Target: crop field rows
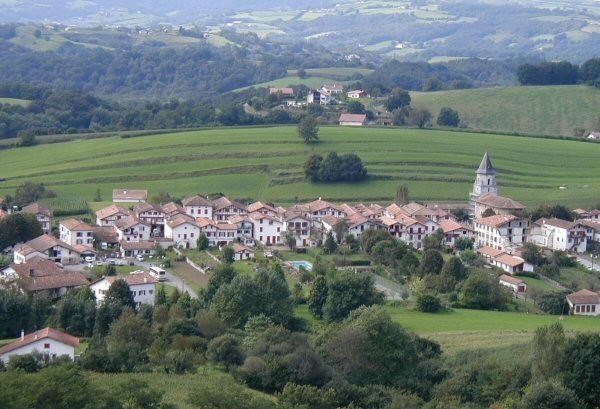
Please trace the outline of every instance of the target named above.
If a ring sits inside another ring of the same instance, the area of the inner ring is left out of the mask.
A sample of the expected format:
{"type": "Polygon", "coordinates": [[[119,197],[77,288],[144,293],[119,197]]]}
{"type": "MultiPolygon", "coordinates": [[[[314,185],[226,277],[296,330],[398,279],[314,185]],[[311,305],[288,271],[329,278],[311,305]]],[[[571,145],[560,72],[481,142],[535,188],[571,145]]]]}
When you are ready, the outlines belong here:
{"type": "Polygon", "coordinates": [[[78,198],[91,201],[99,188],[103,198],[108,199],[113,188],[147,188],[150,195],[165,190],[174,196],[222,192],[232,197],[272,201],[285,204],[322,197],[337,201],[390,202],[398,184],[407,184],[412,199],[427,201],[466,201],[474,179],[474,173],[485,151],[489,151],[493,162],[499,173],[498,177],[501,193],[529,205],[558,202],[577,207],[594,206],[600,199],[600,160],[600,145],[569,141],[454,132],[404,129],[321,127],[320,133],[321,143],[306,146],[297,138],[295,126],[264,128],[232,128],[127,138],[114,137],[43,145],[33,147],[0,151],[0,161],[3,165],[0,195],[12,194],[17,186],[26,181],[43,183],[61,197],[78,198]],[[329,152],[356,153],[362,158],[369,172],[370,180],[355,184],[310,184],[304,180],[302,165],[313,151],[325,155],[329,152]]]}

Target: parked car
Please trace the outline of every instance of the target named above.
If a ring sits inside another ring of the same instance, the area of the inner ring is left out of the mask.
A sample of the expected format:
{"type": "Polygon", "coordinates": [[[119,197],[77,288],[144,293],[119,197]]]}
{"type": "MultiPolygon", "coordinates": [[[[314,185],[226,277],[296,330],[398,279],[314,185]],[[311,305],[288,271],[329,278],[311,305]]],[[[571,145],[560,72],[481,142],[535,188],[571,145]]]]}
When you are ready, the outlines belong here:
{"type": "Polygon", "coordinates": [[[85,261],[88,263],[92,263],[94,261],[94,257],[88,256],[86,258],[85,256],[85,261]]]}
{"type": "Polygon", "coordinates": [[[136,257],[137,260],[140,261],[144,261],[144,256],[140,254],[139,253],[136,257]]]}

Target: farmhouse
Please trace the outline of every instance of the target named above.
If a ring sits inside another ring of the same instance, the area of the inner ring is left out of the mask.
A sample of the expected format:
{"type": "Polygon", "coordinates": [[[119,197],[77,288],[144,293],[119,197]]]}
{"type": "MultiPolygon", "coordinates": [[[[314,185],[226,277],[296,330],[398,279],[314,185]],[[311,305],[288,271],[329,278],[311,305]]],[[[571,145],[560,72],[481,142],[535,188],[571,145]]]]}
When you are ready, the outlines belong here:
{"type": "Polygon", "coordinates": [[[522,258],[503,253],[493,258],[492,264],[511,274],[513,274],[524,271],[525,262],[522,258]]]}
{"type": "Polygon", "coordinates": [[[223,196],[213,201],[214,208],[213,211],[213,219],[218,222],[223,221],[227,221],[231,217],[235,215],[246,215],[247,211],[245,206],[241,204],[231,200],[225,196],[223,196]]]}
{"type": "Polygon", "coordinates": [[[184,209],[187,214],[193,217],[213,218],[213,210],[214,206],[212,202],[206,198],[196,195],[182,200],[182,204],[184,209]]]}
{"type": "Polygon", "coordinates": [[[591,140],[600,140],[600,132],[594,131],[595,132],[590,132],[586,137],[586,139],[591,140]]]}
{"type": "Polygon", "coordinates": [[[344,86],[340,84],[326,84],[321,87],[321,91],[323,91],[330,94],[338,94],[343,93],[344,89],[344,86]]]}
{"type": "Polygon", "coordinates": [[[590,228],[580,221],[571,222],[555,218],[548,219],[542,218],[533,223],[532,227],[528,240],[538,245],[552,250],[571,251],[581,253],[586,251],[588,235],[590,228]]]}
{"type": "Polygon", "coordinates": [[[59,240],[53,236],[45,234],[23,244],[15,246],[14,253],[14,264],[20,264],[36,256],[49,259],[55,262],[59,262],[63,264],[78,264],[80,261],[80,253],[75,250],[72,246],[59,240]]]}
{"type": "Polygon", "coordinates": [[[348,92],[347,93],[347,97],[353,99],[357,99],[364,98],[367,96],[365,91],[363,90],[353,90],[348,92]]]}
{"type": "Polygon", "coordinates": [[[570,307],[571,314],[578,315],[596,316],[600,315],[600,294],[586,289],[583,289],[579,291],[568,295],[567,294],[566,299],[570,307]]]}
{"type": "Polygon", "coordinates": [[[592,221],[596,221],[600,222],[600,210],[598,209],[594,209],[589,211],[582,209],[576,209],[572,211],[577,215],[578,219],[584,219],[592,221]]]}
{"type": "Polygon", "coordinates": [[[176,215],[166,220],[165,225],[165,237],[171,239],[172,239],[174,245],[178,247],[189,248],[196,248],[197,244],[197,240],[200,232],[200,228],[193,217],[185,214],[176,214],[176,215]]]}
{"type": "Polygon", "coordinates": [[[478,218],[474,220],[475,240],[476,247],[489,246],[497,249],[502,250],[523,245],[525,241],[529,223],[528,219],[522,218],[512,215],[496,215],[483,218],[478,218]]]}
{"type": "Polygon", "coordinates": [[[51,298],[62,296],[71,288],[76,288],[88,285],[88,282],[81,272],[69,271],[65,271],[57,266],[55,262],[37,256],[24,263],[16,264],[12,264],[7,268],[3,270],[4,283],[13,283],[23,292],[30,295],[37,294],[43,294],[51,298]]]}
{"type": "Polygon", "coordinates": [[[142,202],[146,202],[148,194],[147,190],[125,189],[113,189],[113,202],[136,203],[142,202]]]}
{"type": "Polygon", "coordinates": [[[26,335],[22,331],[20,339],[14,342],[0,348],[0,355],[4,365],[8,364],[9,358],[12,356],[29,354],[35,351],[39,352],[47,356],[48,360],[52,361],[61,356],[67,356],[73,361],[75,354],[75,348],[79,346],[79,338],[70,335],[61,331],[48,327],[26,335]]]}
{"type": "Polygon", "coordinates": [[[98,248],[103,249],[114,248],[119,242],[117,234],[113,226],[93,226],[93,236],[95,241],[98,248]]]}
{"type": "Polygon", "coordinates": [[[164,224],[165,214],[161,207],[159,206],[147,203],[139,203],[133,210],[133,215],[140,221],[146,225],[150,226],[151,235],[162,236],[164,233],[164,224]]]}
{"type": "Polygon", "coordinates": [[[117,234],[119,241],[124,242],[133,242],[148,241],[150,238],[150,226],[140,221],[133,216],[128,216],[115,222],[114,228],[117,234]]]}
{"type": "Polygon", "coordinates": [[[516,293],[525,293],[527,290],[527,284],[521,280],[515,277],[510,276],[503,273],[499,278],[499,284],[509,288],[516,293]]]}
{"type": "Polygon", "coordinates": [[[82,221],[74,219],[67,219],[61,221],[59,224],[59,232],[60,240],[72,246],[77,245],[84,245],[88,247],[93,247],[93,228],[86,223],[82,221]]]}
{"type": "Polygon", "coordinates": [[[366,122],[366,115],[364,114],[352,114],[344,113],[346,114],[341,114],[339,118],[339,125],[342,126],[363,126],[366,122]]]}
{"type": "Polygon", "coordinates": [[[473,229],[466,225],[457,222],[453,220],[440,220],[439,224],[440,229],[444,232],[444,242],[446,246],[454,247],[458,238],[462,238],[469,239],[473,238],[474,234],[473,229]]]}
{"type": "Polygon", "coordinates": [[[42,229],[43,233],[48,234],[51,232],[53,213],[52,209],[42,204],[38,203],[32,203],[22,208],[22,212],[34,215],[40,224],[42,229]]]}
{"type": "Polygon", "coordinates": [[[96,224],[99,226],[114,226],[115,222],[120,219],[129,216],[129,211],[119,206],[113,204],[101,209],[96,212],[96,224]]]}
{"type": "Polygon", "coordinates": [[[309,218],[295,212],[289,211],[284,214],[283,219],[283,227],[284,231],[289,231],[293,233],[295,240],[293,247],[306,247],[310,245],[311,222],[309,218]]]}
{"type": "Polygon", "coordinates": [[[281,232],[283,229],[283,222],[279,219],[275,217],[269,216],[259,212],[255,212],[248,215],[249,220],[254,224],[254,239],[266,245],[275,245],[281,243],[281,232]]]}
{"type": "Polygon", "coordinates": [[[98,305],[102,303],[110,286],[117,280],[124,280],[128,285],[134,299],[135,307],[138,308],[141,304],[154,305],[155,295],[155,286],[158,280],[145,271],[137,271],[124,276],[113,276],[103,277],[90,284],[89,287],[94,294],[98,305]]]}
{"type": "Polygon", "coordinates": [[[317,91],[310,91],[307,96],[307,103],[311,103],[325,105],[329,104],[331,101],[331,94],[324,91],[323,92],[317,91]]]}

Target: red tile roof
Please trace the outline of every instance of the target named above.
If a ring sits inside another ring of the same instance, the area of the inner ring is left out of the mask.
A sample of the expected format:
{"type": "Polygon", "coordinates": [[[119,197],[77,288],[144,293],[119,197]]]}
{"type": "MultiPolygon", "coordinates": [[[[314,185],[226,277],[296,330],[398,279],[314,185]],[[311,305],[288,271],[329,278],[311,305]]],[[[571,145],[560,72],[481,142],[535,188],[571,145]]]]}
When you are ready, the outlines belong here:
{"type": "Polygon", "coordinates": [[[439,222],[440,229],[441,228],[445,234],[453,231],[460,230],[472,231],[472,228],[469,227],[459,223],[453,220],[443,220],[439,222]]]}
{"type": "Polygon", "coordinates": [[[114,204],[113,204],[97,211],[96,215],[98,219],[103,220],[109,217],[120,213],[124,215],[128,215],[129,211],[121,207],[114,204]]]}
{"type": "Polygon", "coordinates": [[[475,219],[476,223],[495,228],[499,227],[513,220],[517,219],[517,217],[513,215],[494,215],[492,216],[475,219]]]}
{"type": "Polygon", "coordinates": [[[84,222],[80,220],[74,219],[68,219],[60,221],[62,222],[59,223],[68,230],[73,231],[92,231],[92,230],[91,226],[84,222]]]}
{"type": "Polygon", "coordinates": [[[341,114],[339,118],[339,122],[353,122],[364,123],[366,120],[366,115],[364,114],[341,114]]]}
{"type": "Polygon", "coordinates": [[[53,216],[53,212],[51,208],[42,204],[38,203],[32,203],[22,208],[22,212],[33,214],[43,214],[47,216],[51,217],[53,216]]]}
{"type": "Polygon", "coordinates": [[[74,347],[79,346],[79,338],[73,336],[58,330],[48,327],[45,328],[32,333],[25,335],[23,339],[18,340],[1,348],[0,349],[0,354],[3,354],[25,346],[42,339],[49,338],[74,347]]]}
{"type": "Polygon", "coordinates": [[[510,198],[496,195],[491,193],[489,193],[478,197],[475,202],[489,207],[501,209],[508,209],[521,210],[525,208],[525,206],[518,202],[510,198]]]}
{"type": "Polygon", "coordinates": [[[501,250],[496,249],[489,246],[482,246],[476,250],[476,252],[482,254],[482,255],[494,258],[498,256],[504,252],[501,250]]]}
{"type": "Polygon", "coordinates": [[[183,199],[182,201],[182,205],[187,207],[188,206],[198,206],[213,207],[213,203],[211,201],[204,197],[197,195],[191,197],[183,199]]]}
{"type": "Polygon", "coordinates": [[[500,254],[494,258],[495,261],[510,267],[516,267],[520,265],[524,264],[524,260],[520,258],[515,257],[508,254],[500,254]]]}
{"type": "Polygon", "coordinates": [[[88,281],[81,272],[69,271],[65,271],[59,268],[53,261],[40,258],[41,257],[35,257],[24,263],[11,265],[11,268],[18,274],[21,287],[27,292],[31,292],[84,286],[88,285],[88,281]]]}
{"type": "Polygon", "coordinates": [[[516,285],[523,284],[523,281],[515,277],[509,275],[503,274],[499,277],[500,282],[501,281],[516,285]]]}
{"type": "Polygon", "coordinates": [[[600,304],[600,294],[586,289],[579,290],[580,291],[567,295],[567,299],[573,304],[600,304]]]}

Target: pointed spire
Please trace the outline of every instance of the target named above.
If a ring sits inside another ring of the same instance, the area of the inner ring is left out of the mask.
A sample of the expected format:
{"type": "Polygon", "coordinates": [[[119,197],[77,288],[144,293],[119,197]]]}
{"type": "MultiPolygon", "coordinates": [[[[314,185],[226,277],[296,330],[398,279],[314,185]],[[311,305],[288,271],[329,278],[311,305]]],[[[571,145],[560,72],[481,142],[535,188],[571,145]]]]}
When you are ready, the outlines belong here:
{"type": "Polygon", "coordinates": [[[496,174],[496,171],[492,164],[487,151],[485,153],[479,167],[476,172],[478,174],[486,174],[490,175],[492,174],[496,174]]]}

